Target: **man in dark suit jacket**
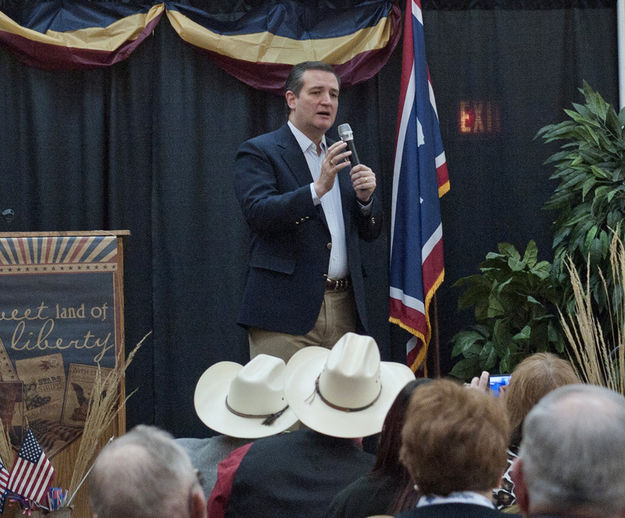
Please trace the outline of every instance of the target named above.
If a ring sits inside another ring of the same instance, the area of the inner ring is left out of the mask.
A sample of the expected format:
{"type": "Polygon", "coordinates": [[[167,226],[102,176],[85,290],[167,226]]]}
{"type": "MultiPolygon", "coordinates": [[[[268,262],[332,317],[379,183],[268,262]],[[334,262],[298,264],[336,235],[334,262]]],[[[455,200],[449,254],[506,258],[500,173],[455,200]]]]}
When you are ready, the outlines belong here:
{"type": "Polygon", "coordinates": [[[331,66],[320,62],[306,62],[294,66],[286,83],[285,99],[289,110],[288,123],[276,131],[248,140],[239,147],[235,163],[235,190],[251,232],[249,267],[238,323],[249,329],[251,357],[263,352],[287,360],[294,352],[308,345],[331,347],[345,332],[357,330],[366,332],[364,280],[359,247],[359,238],[369,241],[380,235],[383,209],[375,194],[376,178],[372,170],[362,163],[351,168],[350,153],[342,141],[332,143],[324,134],[334,123],[338,107],[339,81],[331,66]]]}
{"type": "Polygon", "coordinates": [[[493,488],[498,486],[507,463],[506,449],[510,427],[503,406],[491,395],[446,379],[437,379],[419,388],[411,397],[402,431],[400,459],[411,475],[422,496],[415,507],[396,516],[403,518],[493,518],[519,515],[501,513],[496,509],[491,500],[493,488]]]}

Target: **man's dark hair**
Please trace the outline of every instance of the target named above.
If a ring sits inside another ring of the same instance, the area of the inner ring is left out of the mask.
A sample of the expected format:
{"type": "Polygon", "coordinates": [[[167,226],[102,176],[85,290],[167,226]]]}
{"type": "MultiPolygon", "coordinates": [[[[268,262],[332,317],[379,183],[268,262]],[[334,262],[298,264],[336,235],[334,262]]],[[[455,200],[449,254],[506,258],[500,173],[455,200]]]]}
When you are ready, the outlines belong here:
{"type": "MultiPolygon", "coordinates": [[[[318,61],[306,61],[293,66],[285,83],[285,93],[288,91],[292,91],[298,97],[303,86],[303,80],[302,78],[305,71],[310,70],[318,70],[328,72],[334,74],[340,88],[340,79],[332,66],[324,62],[318,61]]],[[[291,112],[287,105],[287,114],[291,112]]]]}

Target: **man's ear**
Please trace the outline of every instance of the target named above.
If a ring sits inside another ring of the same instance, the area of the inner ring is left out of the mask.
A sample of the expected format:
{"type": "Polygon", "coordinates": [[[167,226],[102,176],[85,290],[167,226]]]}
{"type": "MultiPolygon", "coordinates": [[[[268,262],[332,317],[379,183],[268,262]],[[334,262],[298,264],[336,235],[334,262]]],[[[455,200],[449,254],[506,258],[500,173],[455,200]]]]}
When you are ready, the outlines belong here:
{"type": "Polygon", "coordinates": [[[191,518],[207,518],[207,504],[206,499],[203,492],[199,486],[193,492],[191,498],[191,518]]]}
{"type": "Polygon", "coordinates": [[[510,472],[510,476],[514,484],[514,493],[518,504],[521,511],[526,514],[529,512],[529,496],[527,492],[527,487],[525,483],[523,469],[523,464],[521,458],[516,458],[510,472]]]}
{"type": "Polygon", "coordinates": [[[285,93],[285,97],[287,105],[290,109],[295,109],[296,97],[295,93],[290,90],[289,90],[285,93]]]}

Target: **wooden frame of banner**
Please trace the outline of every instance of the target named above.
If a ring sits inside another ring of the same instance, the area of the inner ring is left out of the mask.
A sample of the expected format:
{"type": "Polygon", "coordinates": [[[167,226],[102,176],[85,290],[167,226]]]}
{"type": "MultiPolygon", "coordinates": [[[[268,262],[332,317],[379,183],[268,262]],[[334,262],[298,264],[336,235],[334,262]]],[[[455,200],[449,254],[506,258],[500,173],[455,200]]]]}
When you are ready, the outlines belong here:
{"type": "MultiPolygon", "coordinates": [[[[116,249],[113,282],[115,314],[115,344],[114,353],[125,359],[124,342],[123,252],[123,240],[130,235],[130,230],[93,230],[95,231],[57,232],[10,232],[0,233],[0,246],[8,243],[15,243],[17,239],[29,238],[31,243],[40,238],[59,238],[63,239],[82,238],[95,238],[102,236],[115,238],[116,249]]],[[[51,462],[55,469],[55,475],[52,486],[65,488],[69,485],[73,471],[73,464],[76,458],[82,436],[69,444],[57,454],[50,458],[51,462]]],[[[91,516],[92,512],[89,504],[86,482],[77,493],[72,503],[73,515],[79,517],[91,516]]],[[[98,451],[106,444],[111,436],[118,436],[126,432],[126,417],[124,409],[120,409],[117,414],[117,418],[113,421],[104,436],[100,438],[98,451]]],[[[14,517],[21,516],[21,510],[12,507],[6,503],[3,516],[14,517]]],[[[120,386],[120,401],[125,401],[125,382],[123,376],[120,386]]],[[[5,259],[1,254],[2,246],[0,247],[0,267],[8,267],[5,259]]],[[[115,368],[121,367],[115,362],[115,368]]],[[[3,374],[0,370],[0,381],[3,374]]]]}

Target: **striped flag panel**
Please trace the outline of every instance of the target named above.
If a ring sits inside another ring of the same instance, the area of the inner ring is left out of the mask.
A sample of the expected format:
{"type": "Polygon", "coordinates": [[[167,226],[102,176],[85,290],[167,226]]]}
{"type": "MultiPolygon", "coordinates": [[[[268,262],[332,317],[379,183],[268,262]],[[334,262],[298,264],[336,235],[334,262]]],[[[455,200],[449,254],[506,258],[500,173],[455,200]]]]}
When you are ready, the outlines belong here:
{"type": "Polygon", "coordinates": [[[4,465],[0,459],[0,494],[3,494],[4,492],[7,488],[9,477],[9,472],[4,465]]]}
{"type": "Polygon", "coordinates": [[[2,514],[4,509],[4,504],[7,493],[7,489],[9,478],[9,472],[4,465],[0,459],[0,514],[2,514]]]}

